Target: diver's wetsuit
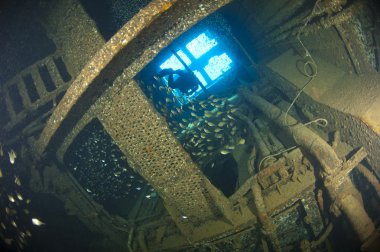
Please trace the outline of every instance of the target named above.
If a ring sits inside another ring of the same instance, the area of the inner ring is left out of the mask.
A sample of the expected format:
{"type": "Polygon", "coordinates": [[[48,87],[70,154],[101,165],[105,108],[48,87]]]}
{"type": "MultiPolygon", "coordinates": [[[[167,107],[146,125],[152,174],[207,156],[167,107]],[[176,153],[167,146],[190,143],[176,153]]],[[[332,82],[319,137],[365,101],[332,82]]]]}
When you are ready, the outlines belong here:
{"type": "Polygon", "coordinates": [[[161,78],[165,76],[168,76],[168,86],[174,89],[178,89],[183,93],[187,94],[188,95],[193,93],[197,90],[199,85],[199,81],[197,77],[194,74],[184,70],[163,69],[163,70],[158,73],[158,77],[161,78]],[[173,76],[175,74],[179,76],[174,82],[173,76]]]}

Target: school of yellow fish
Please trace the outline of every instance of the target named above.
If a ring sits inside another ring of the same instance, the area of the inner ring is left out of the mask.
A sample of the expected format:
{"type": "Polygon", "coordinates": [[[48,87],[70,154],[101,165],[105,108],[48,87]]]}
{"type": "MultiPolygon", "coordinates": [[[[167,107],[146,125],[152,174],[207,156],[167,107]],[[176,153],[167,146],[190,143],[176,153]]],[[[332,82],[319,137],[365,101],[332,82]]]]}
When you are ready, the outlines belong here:
{"type": "Polygon", "coordinates": [[[195,162],[202,166],[212,162],[216,158],[221,155],[226,155],[232,152],[238,144],[245,144],[245,139],[247,132],[245,125],[234,117],[234,112],[239,111],[239,100],[235,97],[230,98],[226,97],[216,97],[212,95],[202,100],[194,99],[190,97],[174,95],[173,90],[163,83],[157,84],[146,85],[142,82],[142,87],[146,94],[154,105],[158,112],[165,117],[168,123],[169,127],[195,162]]]}

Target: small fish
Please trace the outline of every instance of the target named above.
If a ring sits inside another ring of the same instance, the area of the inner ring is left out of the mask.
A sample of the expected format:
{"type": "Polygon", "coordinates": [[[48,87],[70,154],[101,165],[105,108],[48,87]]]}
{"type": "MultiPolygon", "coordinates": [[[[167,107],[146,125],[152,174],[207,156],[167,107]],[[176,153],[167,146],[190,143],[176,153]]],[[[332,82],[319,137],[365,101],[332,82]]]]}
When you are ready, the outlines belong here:
{"type": "Polygon", "coordinates": [[[0,178],[4,177],[3,176],[1,168],[0,171],[0,178]]]}
{"type": "Polygon", "coordinates": [[[12,195],[8,195],[8,200],[13,203],[15,202],[15,200],[13,196],[12,195]]]}
{"type": "Polygon", "coordinates": [[[219,123],[218,124],[219,127],[223,127],[226,123],[227,122],[223,122],[223,121],[219,123]]]}
{"type": "Polygon", "coordinates": [[[223,130],[224,129],[218,128],[216,128],[215,131],[217,133],[223,130]]]}
{"type": "Polygon", "coordinates": [[[14,181],[16,185],[21,186],[21,181],[19,177],[15,176],[15,181],[14,181]]]}
{"type": "Polygon", "coordinates": [[[0,156],[3,157],[4,156],[4,152],[2,144],[0,144],[0,156]]]}
{"type": "Polygon", "coordinates": [[[221,134],[215,134],[215,137],[219,139],[223,138],[223,135],[221,134]]]}
{"type": "Polygon", "coordinates": [[[12,226],[16,228],[17,228],[17,225],[15,221],[11,221],[12,226]]]}
{"type": "Polygon", "coordinates": [[[5,209],[6,214],[11,215],[11,216],[16,214],[18,212],[16,210],[8,208],[7,206],[5,209]]]}
{"type": "Polygon", "coordinates": [[[245,144],[245,140],[246,139],[242,138],[238,141],[238,144],[242,145],[245,144]]]}
{"type": "Polygon", "coordinates": [[[212,112],[206,110],[204,113],[205,116],[208,117],[212,117],[212,112]]]}
{"type": "Polygon", "coordinates": [[[211,133],[211,131],[205,128],[203,129],[205,133],[211,133]]]}
{"type": "Polygon", "coordinates": [[[228,150],[223,150],[225,149],[221,150],[220,152],[222,155],[226,155],[230,153],[229,152],[228,150]]]}
{"type": "Polygon", "coordinates": [[[12,151],[8,152],[9,159],[11,164],[14,164],[15,162],[15,160],[17,156],[13,149],[10,150],[12,151]]]}
{"type": "Polygon", "coordinates": [[[136,187],[136,190],[139,190],[137,191],[141,190],[141,187],[136,187]]]}
{"type": "Polygon", "coordinates": [[[92,191],[90,189],[86,188],[86,190],[88,193],[92,193],[92,191]]]}
{"type": "Polygon", "coordinates": [[[215,126],[215,124],[211,122],[207,122],[207,125],[211,127],[215,126]]]}
{"type": "Polygon", "coordinates": [[[179,123],[180,128],[185,129],[187,128],[187,126],[181,123],[179,123]]]}
{"type": "Polygon", "coordinates": [[[17,197],[21,202],[23,199],[23,198],[21,194],[19,193],[17,193],[17,197]]]}
{"type": "Polygon", "coordinates": [[[159,86],[159,90],[161,91],[165,89],[165,87],[161,86],[159,86]]]}
{"type": "Polygon", "coordinates": [[[167,98],[165,100],[167,103],[171,103],[173,101],[171,99],[167,98]]]}
{"type": "Polygon", "coordinates": [[[45,223],[40,220],[36,218],[32,218],[32,223],[37,226],[46,225],[46,223],[45,223]]]}
{"type": "Polygon", "coordinates": [[[174,116],[178,115],[177,111],[175,110],[170,110],[170,114],[174,116]]]}

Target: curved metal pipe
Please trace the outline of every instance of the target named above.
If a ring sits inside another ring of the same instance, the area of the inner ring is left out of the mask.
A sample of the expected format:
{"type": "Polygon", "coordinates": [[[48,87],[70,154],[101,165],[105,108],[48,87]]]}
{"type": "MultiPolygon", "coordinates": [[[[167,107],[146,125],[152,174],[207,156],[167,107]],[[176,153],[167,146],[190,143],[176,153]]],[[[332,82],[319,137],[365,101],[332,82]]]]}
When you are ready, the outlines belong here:
{"type": "MultiPolygon", "coordinates": [[[[341,210],[346,215],[354,230],[357,234],[361,242],[366,242],[375,231],[374,225],[361,203],[354,195],[358,195],[359,193],[348,176],[341,177],[341,174],[345,167],[342,161],[338,157],[332,147],[312,131],[288,114],[285,122],[285,112],[261,97],[253,93],[247,89],[240,93],[242,94],[244,98],[277,124],[283,128],[288,134],[294,138],[295,142],[308,151],[318,160],[322,167],[323,172],[322,177],[326,188],[332,200],[332,212],[339,216],[341,210]]],[[[356,165],[361,159],[356,162],[352,162],[348,165],[356,165]]]]}
{"type": "Polygon", "coordinates": [[[255,95],[249,90],[244,90],[244,92],[241,92],[243,96],[246,100],[264,113],[268,118],[272,120],[278,125],[284,129],[288,134],[292,136],[297,144],[303,147],[309,151],[315,156],[322,166],[324,172],[328,174],[332,174],[335,169],[342,166],[342,161],[338,157],[332,148],[321,138],[305,126],[303,124],[296,122],[298,121],[288,114],[285,123],[285,114],[282,110],[265,100],[259,96],[255,95]],[[293,125],[289,127],[288,125],[293,125]]]}

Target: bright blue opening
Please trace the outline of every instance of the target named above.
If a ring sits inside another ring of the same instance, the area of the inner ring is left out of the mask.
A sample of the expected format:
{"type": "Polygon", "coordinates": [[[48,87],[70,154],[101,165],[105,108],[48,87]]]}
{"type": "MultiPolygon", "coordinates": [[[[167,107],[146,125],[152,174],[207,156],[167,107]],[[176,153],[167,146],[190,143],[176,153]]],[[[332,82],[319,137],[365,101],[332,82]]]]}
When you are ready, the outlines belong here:
{"type": "MultiPolygon", "coordinates": [[[[170,69],[170,68],[174,70],[182,69],[182,70],[186,68],[184,66],[177,57],[173,54],[159,66],[162,69],[170,69]]],[[[181,50],[177,51],[178,56],[185,62],[185,64],[189,66],[191,63],[191,61],[185,53],[181,50]]]]}
{"type": "Polygon", "coordinates": [[[230,57],[225,53],[222,54],[217,56],[213,56],[213,57],[209,59],[208,63],[204,68],[204,69],[212,81],[213,80],[214,80],[221,76],[224,73],[231,69],[231,65],[232,61],[230,57]]]}
{"type": "MultiPolygon", "coordinates": [[[[225,51],[224,53],[222,47],[209,31],[205,31],[197,36],[183,47],[176,51],[177,54],[186,65],[191,69],[202,84],[207,88],[208,88],[217,82],[218,78],[222,77],[226,73],[232,68],[233,61],[225,51]]],[[[171,69],[176,70],[180,69],[182,70],[186,69],[176,55],[172,54],[160,65],[160,69],[171,69]]],[[[193,96],[195,96],[201,91],[200,86],[193,96]]],[[[175,92],[175,96],[181,96],[180,92],[175,92]]],[[[175,75],[173,79],[177,79],[175,75]]]]}
{"type": "Polygon", "coordinates": [[[216,40],[211,38],[205,33],[202,33],[194,39],[185,46],[194,57],[196,60],[218,44],[216,40]]]}

